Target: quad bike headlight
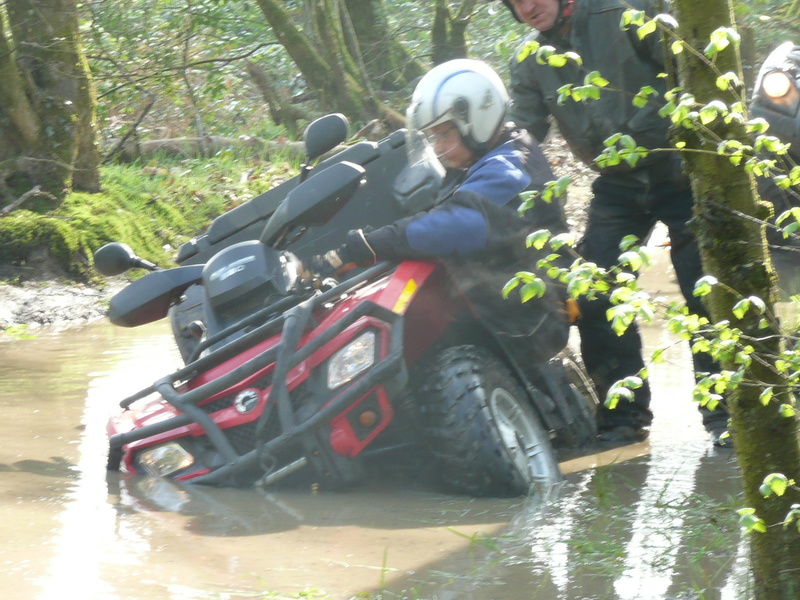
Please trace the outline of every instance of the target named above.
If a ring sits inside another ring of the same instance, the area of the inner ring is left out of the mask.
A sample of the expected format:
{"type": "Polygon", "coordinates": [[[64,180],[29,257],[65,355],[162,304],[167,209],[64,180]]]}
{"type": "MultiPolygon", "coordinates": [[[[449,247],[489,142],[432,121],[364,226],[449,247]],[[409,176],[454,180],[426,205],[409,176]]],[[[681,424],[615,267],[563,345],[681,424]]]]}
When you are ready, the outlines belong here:
{"type": "Polygon", "coordinates": [[[329,361],[327,381],[328,388],[332,390],[350,381],[355,377],[373,365],[375,361],[375,350],[376,336],[374,331],[367,331],[352,341],[333,355],[329,361]]]}
{"type": "Polygon", "coordinates": [[[174,442],[170,442],[144,450],[137,455],[137,461],[140,467],[150,475],[158,477],[164,477],[190,466],[195,462],[193,456],[189,453],[179,444],[174,442]]]}

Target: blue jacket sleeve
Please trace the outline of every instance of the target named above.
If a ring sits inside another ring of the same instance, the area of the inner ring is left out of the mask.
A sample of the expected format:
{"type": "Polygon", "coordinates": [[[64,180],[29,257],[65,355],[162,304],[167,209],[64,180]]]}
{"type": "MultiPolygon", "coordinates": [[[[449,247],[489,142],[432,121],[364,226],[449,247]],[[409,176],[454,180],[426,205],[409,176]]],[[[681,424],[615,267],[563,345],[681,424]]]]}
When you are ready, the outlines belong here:
{"type": "Polygon", "coordinates": [[[531,184],[531,178],[522,166],[520,158],[511,145],[504,144],[484,156],[467,172],[466,179],[447,199],[431,210],[397,222],[391,225],[366,234],[366,238],[379,260],[413,258],[443,257],[465,255],[486,250],[495,238],[501,236],[506,225],[503,221],[516,218],[516,206],[507,205],[531,184]],[[503,218],[503,213],[514,213],[503,218]]]}

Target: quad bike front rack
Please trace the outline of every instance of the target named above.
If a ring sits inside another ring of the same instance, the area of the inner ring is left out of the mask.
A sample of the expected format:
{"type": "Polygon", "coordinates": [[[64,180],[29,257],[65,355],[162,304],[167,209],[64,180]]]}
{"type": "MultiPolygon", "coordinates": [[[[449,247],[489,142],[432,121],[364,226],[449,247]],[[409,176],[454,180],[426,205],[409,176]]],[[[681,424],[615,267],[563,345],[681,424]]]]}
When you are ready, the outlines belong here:
{"type": "Polygon", "coordinates": [[[241,329],[252,326],[280,310],[278,315],[231,342],[199,358],[120,402],[121,408],[128,408],[136,401],[157,392],[182,414],[172,418],[126,432],[113,435],[110,439],[110,457],[120,453],[124,445],[195,423],[205,431],[209,441],[226,461],[222,467],[193,479],[195,483],[221,484],[242,471],[256,466],[260,456],[271,453],[309,431],[326,423],[378,384],[404,386],[407,379],[403,353],[402,316],[371,301],[362,301],[338,321],[302,347],[297,346],[315,310],[359,286],[378,277],[394,266],[384,261],[328,290],[300,302],[285,311],[286,299],[282,299],[212,336],[204,343],[203,348],[208,348],[241,329]],[[387,355],[370,368],[368,373],[307,419],[297,422],[285,378],[291,370],[363,317],[372,317],[388,324],[390,335],[387,355]],[[274,364],[272,380],[265,409],[257,420],[256,432],[262,434],[273,409],[277,408],[281,433],[242,455],[236,451],[224,431],[198,404],[274,364]],[[179,392],[175,386],[225,362],[253,345],[278,333],[282,334],[279,343],[217,378],[186,392],[179,392]]]}

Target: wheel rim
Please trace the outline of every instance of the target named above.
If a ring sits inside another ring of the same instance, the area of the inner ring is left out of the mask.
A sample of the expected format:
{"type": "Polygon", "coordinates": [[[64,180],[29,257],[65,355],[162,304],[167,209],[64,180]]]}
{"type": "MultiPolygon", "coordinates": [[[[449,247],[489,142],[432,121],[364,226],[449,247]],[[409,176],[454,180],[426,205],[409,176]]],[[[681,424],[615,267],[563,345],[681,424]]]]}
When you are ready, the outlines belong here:
{"type": "Polygon", "coordinates": [[[502,442],[511,457],[516,468],[529,484],[537,486],[548,485],[552,483],[551,467],[547,452],[543,446],[545,433],[510,393],[500,387],[492,392],[490,403],[495,419],[496,426],[502,442]]]}

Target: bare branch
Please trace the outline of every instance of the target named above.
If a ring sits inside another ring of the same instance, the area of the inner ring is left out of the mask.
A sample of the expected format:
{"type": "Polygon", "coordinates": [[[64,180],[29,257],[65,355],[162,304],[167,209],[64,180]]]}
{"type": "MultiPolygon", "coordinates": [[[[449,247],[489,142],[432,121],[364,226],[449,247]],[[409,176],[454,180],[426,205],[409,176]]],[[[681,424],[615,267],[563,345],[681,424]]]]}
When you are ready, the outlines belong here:
{"type": "Polygon", "coordinates": [[[6,216],[13,211],[17,209],[25,202],[31,198],[39,196],[42,196],[54,201],[58,200],[51,194],[41,190],[41,186],[38,185],[33,188],[0,210],[0,217],[6,216]]]}

